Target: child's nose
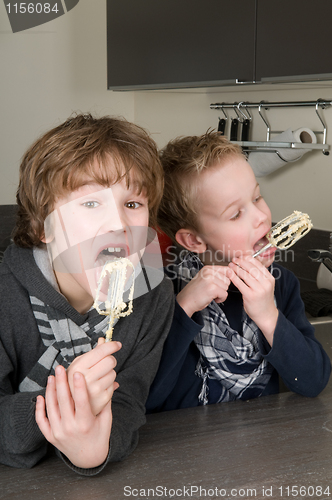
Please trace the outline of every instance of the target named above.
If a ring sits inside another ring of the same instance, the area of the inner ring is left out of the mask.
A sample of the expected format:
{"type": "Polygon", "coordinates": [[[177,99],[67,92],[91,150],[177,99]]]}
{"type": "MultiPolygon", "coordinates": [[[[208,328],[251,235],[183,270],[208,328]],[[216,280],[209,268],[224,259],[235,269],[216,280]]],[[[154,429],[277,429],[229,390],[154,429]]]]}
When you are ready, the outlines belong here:
{"type": "Polygon", "coordinates": [[[125,225],[125,221],[123,221],[118,209],[112,206],[112,210],[106,211],[103,217],[102,224],[102,228],[105,233],[108,232],[120,231],[124,229],[125,225]]]}
{"type": "Polygon", "coordinates": [[[255,221],[257,226],[258,226],[266,221],[268,217],[266,213],[258,208],[259,207],[255,207],[255,221]]]}

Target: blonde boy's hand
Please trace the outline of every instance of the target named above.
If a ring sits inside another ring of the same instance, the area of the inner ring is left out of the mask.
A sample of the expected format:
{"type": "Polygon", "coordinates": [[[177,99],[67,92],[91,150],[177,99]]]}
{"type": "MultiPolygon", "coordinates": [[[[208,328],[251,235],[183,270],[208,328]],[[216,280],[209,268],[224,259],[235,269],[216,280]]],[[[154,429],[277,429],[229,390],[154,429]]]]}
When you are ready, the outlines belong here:
{"type": "Polygon", "coordinates": [[[96,347],[92,350],[76,358],[67,369],[67,375],[70,389],[73,394],[74,386],[74,375],[77,371],[84,376],[88,392],[91,409],[94,415],[98,415],[111,400],[114,391],[119,385],[115,382],[116,374],[114,369],[116,365],[116,359],[112,355],[121,348],[121,342],[111,342],[105,343],[104,339],[100,338],[96,347]]]}
{"type": "Polygon", "coordinates": [[[198,273],[185,287],[177,296],[177,301],[182,308],[190,318],[195,312],[202,310],[210,304],[214,300],[219,303],[225,301],[228,295],[228,288],[230,284],[230,269],[225,266],[213,266],[205,265],[198,273]]]}
{"type": "Polygon", "coordinates": [[[262,332],[271,346],[273,342],[273,337],[278,317],[278,310],[275,305],[274,298],[275,279],[262,263],[251,256],[247,256],[242,258],[234,258],[229,265],[233,272],[231,280],[242,294],[244,308],[249,317],[255,322],[262,332]]]}
{"type": "Polygon", "coordinates": [[[111,403],[109,402],[96,417],[91,410],[87,389],[84,377],[81,373],[75,373],[73,380],[73,386],[70,390],[65,368],[59,365],[55,371],[55,377],[50,375],[46,389],[45,399],[39,395],[37,399],[35,415],[36,421],[44,437],[67,457],[75,466],[83,468],[92,468],[101,465],[106,459],[108,455],[112,421],[111,403]]]}

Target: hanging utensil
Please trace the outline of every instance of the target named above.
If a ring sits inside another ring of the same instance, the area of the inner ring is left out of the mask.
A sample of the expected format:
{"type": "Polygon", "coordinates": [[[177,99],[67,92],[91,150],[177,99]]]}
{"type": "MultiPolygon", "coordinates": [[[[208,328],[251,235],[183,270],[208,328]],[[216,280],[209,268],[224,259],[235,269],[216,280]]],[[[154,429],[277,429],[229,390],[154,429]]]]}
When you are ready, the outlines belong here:
{"type": "Polygon", "coordinates": [[[238,118],[233,118],[231,123],[230,136],[230,141],[238,141],[238,136],[239,122],[238,118]]]}
{"type": "Polygon", "coordinates": [[[248,108],[247,107],[245,102],[240,102],[237,107],[239,112],[242,116],[243,117],[241,121],[242,121],[241,141],[249,141],[249,135],[251,126],[252,116],[248,108]]]}
{"type": "Polygon", "coordinates": [[[219,118],[218,128],[218,132],[219,132],[223,135],[225,135],[226,123],[226,119],[224,118],[219,118]]]}
{"type": "Polygon", "coordinates": [[[241,139],[241,141],[249,141],[250,124],[250,120],[249,119],[245,119],[242,124],[241,139]]]}
{"type": "Polygon", "coordinates": [[[225,135],[226,126],[227,124],[228,116],[223,108],[221,110],[224,116],[224,118],[220,118],[219,116],[218,131],[223,135],[225,135]]]}

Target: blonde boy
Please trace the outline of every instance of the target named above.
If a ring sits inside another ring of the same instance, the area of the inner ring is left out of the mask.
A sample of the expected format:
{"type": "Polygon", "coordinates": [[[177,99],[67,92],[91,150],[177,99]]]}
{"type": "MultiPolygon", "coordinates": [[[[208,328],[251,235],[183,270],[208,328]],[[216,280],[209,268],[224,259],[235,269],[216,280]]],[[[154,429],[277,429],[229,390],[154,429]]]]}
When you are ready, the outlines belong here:
{"type": "Polygon", "coordinates": [[[177,302],[174,324],[165,345],[160,367],[150,393],[147,408],[152,411],[251,398],[279,391],[279,374],[291,390],[309,396],[315,396],[326,386],[331,370],[329,358],[315,338],[313,328],[306,319],[297,281],[293,274],[274,263],[275,248],[267,250],[255,259],[252,254],[267,243],[266,235],[271,227],[271,214],[250,166],[238,147],[230,143],[218,133],[211,132],[199,137],[184,137],[170,142],[161,153],[165,176],[165,190],[159,213],[159,225],[173,240],[183,247],[177,263],[167,265],[167,271],[173,281],[177,302]]]}
{"type": "Polygon", "coordinates": [[[45,134],[32,145],[22,160],[17,194],[18,216],[13,245],[7,249],[0,270],[0,390],[0,463],[16,467],[32,467],[44,456],[49,442],[68,466],[80,474],[93,475],[102,470],[109,461],[122,460],[135,448],[138,440],[138,429],[145,422],[144,404],[159,361],[163,342],[168,330],[174,301],[169,284],[155,268],[151,275],[158,275],[151,285],[140,267],[136,282],[145,284],[134,300],[132,314],[118,319],[114,329],[113,342],[103,342],[109,319],[93,309],[95,290],[103,265],[120,257],[132,258],[136,265],[145,252],[149,223],[154,223],[163,187],[163,176],[155,144],[144,130],[124,120],[107,117],[95,118],[88,114],[74,116],[45,134]]]}

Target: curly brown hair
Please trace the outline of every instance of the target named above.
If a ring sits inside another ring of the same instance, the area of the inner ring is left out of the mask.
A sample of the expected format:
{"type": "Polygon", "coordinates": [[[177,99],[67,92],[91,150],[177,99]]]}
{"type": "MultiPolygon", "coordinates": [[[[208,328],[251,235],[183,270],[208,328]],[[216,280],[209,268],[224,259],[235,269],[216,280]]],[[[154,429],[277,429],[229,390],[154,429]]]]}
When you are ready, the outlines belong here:
{"type": "Polygon", "coordinates": [[[175,234],[181,229],[188,229],[198,232],[199,230],[195,200],[196,187],[199,176],[205,170],[234,156],[243,156],[241,148],[237,145],[230,142],[218,132],[210,131],[201,136],[179,137],[169,142],[161,152],[160,156],[165,178],[164,194],[158,211],[158,226],[176,243],[175,234]]]}
{"type": "Polygon", "coordinates": [[[51,212],[57,199],[67,193],[76,190],[84,184],[87,176],[99,184],[107,187],[125,178],[128,187],[132,181],[138,184],[139,191],[145,190],[148,200],[151,225],[156,225],[156,217],[163,190],[163,173],[156,144],[144,129],[121,118],[106,117],[96,118],[89,114],[78,114],[71,117],[39,138],[28,150],[22,160],[20,167],[20,178],[16,196],[18,207],[18,214],[13,236],[14,243],[22,247],[39,246],[44,235],[44,221],[51,212]],[[110,167],[110,158],[115,168],[110,167]]]}

